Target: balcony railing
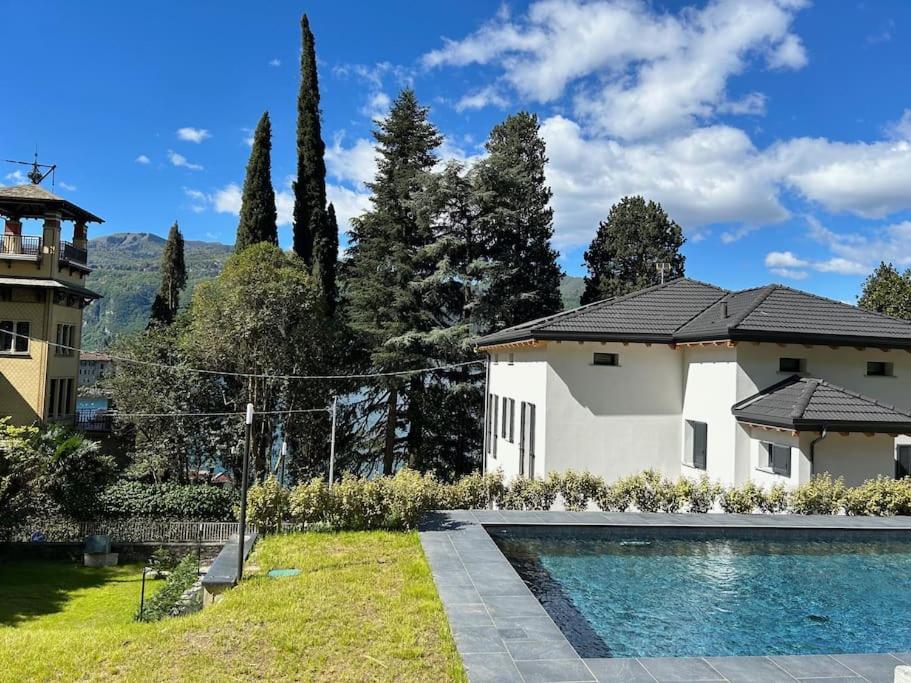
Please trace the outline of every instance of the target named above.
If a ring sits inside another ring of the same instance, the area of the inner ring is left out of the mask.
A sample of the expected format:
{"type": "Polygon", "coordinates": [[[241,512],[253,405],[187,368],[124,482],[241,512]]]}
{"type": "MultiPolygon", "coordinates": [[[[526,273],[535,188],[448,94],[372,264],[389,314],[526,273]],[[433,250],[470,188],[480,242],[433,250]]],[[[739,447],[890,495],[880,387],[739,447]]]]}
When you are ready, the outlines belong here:
{"type": "Polygon", "coordinates": [[[12,234],[4,234],[0,236],[0,255],[27,256],[31,256],[36,257],[40,256],[42,248],[42,236],[27,236],[12,234]]]}
{"type": "Polygon", "coordinates": [[[87,250],[76,246],[69,242],[61,241],[60,257],[65,260],[74,263],[87,264],[87,250]]]}
{"type": "Polygon", "coordinates": [[[95,410],[81,410],[76,412],[75,427],[80,430],[87,432],[110,432],[112,429],[112,416],[105,411],[95,410]]]}

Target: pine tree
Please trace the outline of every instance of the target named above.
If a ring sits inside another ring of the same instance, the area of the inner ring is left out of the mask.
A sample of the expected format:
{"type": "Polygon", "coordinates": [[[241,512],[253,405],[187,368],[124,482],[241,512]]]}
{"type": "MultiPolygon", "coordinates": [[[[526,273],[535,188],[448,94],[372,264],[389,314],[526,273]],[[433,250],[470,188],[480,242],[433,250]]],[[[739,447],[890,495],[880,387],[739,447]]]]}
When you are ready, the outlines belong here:
{"type": "Polygon", "coordinates": [[[606,220],[600,223],[595,237],[584,256],[588,271],[581,300],[583,304],[621,295],[660,283],[662,275],[655,266],[660,263],[669,264],[669,270],[664,273],[665,280],[684,276],[685,258],[679,251],[685,241],[681,227],[669,217],[660,205],[652,201],[647,202],[640,196],[625,197],[612,207],[606,220]]]}
{"type": "Polygon", "coordinates": [[[278,245],[275,195],[271,175],[271,125],[268,112],[264,112],[255,130],[250,156],[247,165],[235,245],[235,251],[239,252],[253,244],[264,242],[278,245]]]}
{"type": "Polygon", "coordinates": [[[314,251],[314,243],[324,237],[326,229],[326,195],[325,180],[326,172],[324,158],[325,145],[321,137],[320,104],[314,36],[310,29],[308,17],[305,13],[301,18],[302,48],[300,65],[301,77],[298,104],[297,135],[297,178],[293,185],[295,199],[293,213],[293,246],[295,253],[303,259],[308,268],[312,266],[314,251]]]}
{"type": "MultiPolygon", "coordinates": [[[[377,175],[370,185],[372,209],[353,221],[345,282],[348,322],[369,354],[369,366],[376,371],[397,371],[418,367],[427,357],[419,334],[432,324],[415,283],[424,278],[418,253],[431,241],[426,224],[419,220],[415,204],[429,178],[429,173],[437,161],[434,151],[443,141],[437,130],[427,119],[428,109],[419,104],[413,91],[406,89],[398,96],[386,118],[379,123],[374,135],[377,142],[377,175]]],[[[407,381],[397,378],[377,382],[365,389],[365,411],[383,416],[369,421],[379,431],[375,436],[382,445],[384,473],[391,473],[401,451],[398,436],[401,427],[407,430],[407,440],[413,444],[422,438],[418,412],[422,402],[420,376],[407,381]],[[405,406],[405,415],[400,412],[400,404],[405,406]]]]}
{"type": "Polygon", "coordinates": [[[474,174],[474,191],[478,208],[478,225],[480,233],[485,235],[488,263],[483,290],[478,303],[479,327],[483,331],[507,327],[560,311],[562,306],[559,288],[562,274],[550,243],[553,233],[553,211],[548,204],[553,193],[546,184],[544,171],[547,161],[545,144],[539,133],[539,123],[536,115],[522,112],[511,116],[494,128],[486,145],[488,157],[479,163],[474,174]]]}
{"type": "Polygon", "coordinates": [[[325,226],[324,234],[314,243],[313,264],[313,272],[314,280],[318,283],[323,309],[327,315],[331,316],[335,310],[337,299],[337,286],[336,281],[339,243],[338,238],[338,225],[334,206],[330,202],[324,220],[320,222],[325,226]]]}
{"type": "Polygon", "coordinates": [[[881,263],[874,272],[866,278],[858,303],[859,307],[869,310],[904,319],[911,319],[911,267],[902,274],[891,264],[881,263]]]}
{"type": "Polygon", "coordinates": [[[187,279],[184,250],[184,240],[176,221],[170,230],[164,248],[160,264],[161,284],[152,306],[149,325],[158,324],[169,325],[176,318],[179,306],[179,295],[186,285],[187,279]]]}

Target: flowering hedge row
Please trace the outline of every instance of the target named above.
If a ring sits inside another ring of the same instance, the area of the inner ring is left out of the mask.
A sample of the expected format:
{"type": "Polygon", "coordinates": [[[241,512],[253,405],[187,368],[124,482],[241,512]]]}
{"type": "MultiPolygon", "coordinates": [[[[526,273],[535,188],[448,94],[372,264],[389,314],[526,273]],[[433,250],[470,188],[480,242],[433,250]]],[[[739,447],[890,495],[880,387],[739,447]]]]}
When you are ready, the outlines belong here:
{"type": "Polygon", "coordinates": [[[821,474],[800,487],[788,490],[781,484],[765,490],[751,482],[738,486],[725,487],[705,477],[696,480],[683,477],[673,480],[651,469],[607,485],[602,478],[585,472],[569,471],[537,479],[517,478],[506,484],[501,472],[469,475],[453,484],[445,484],[410,470],[403,470],[392,477],[364,479],[347,476],[330,488],[322,478],[287,489],[272,478],[250,490],[248,500],[249,518],[263,530],[274,529],[284,522],[315,528],[359,530],[380,528],[413,529],[425,513],[437,509],[481,509],[493,506],[500,509],[549,510],[560,497],[566,510],[584,510],[594,506],[603,511],[680,512],[705,513],[717,508],[727,513],[791,513],[802,514],[900,515],[911,515],[911,478],[896,480],[881,477],[850,489],[840,480],[821,474]]]}

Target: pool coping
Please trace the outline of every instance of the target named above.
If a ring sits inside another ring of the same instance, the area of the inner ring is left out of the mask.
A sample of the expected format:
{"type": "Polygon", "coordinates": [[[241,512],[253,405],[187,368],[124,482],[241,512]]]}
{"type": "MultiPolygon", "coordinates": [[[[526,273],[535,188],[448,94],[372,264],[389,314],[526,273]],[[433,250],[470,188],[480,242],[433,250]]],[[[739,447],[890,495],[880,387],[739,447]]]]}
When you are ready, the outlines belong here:
{"type": "Polygon", "coordinates": [[[838,516],[633,513],[480,510],[476,511],[439,511],[427,516],[418,533],[470,681],[474,683],[591,683],[609,681],[779,681],[811,680],[815,682],[844,680],[892,683],[895,666],[911,665],[911,653],[734,657],[582,659],[491,538],[484,526],[645,526],[675,528],[735,528],[911,530],[911,517],[860,517],[838,516]]]}

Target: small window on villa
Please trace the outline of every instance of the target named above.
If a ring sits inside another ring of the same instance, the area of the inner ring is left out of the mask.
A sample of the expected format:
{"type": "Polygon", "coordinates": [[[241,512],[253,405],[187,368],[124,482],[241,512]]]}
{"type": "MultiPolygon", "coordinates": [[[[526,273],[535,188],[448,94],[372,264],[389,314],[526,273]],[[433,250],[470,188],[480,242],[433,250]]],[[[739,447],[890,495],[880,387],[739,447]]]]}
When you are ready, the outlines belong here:
{"type": "Polygon", "coordinates": [[[761,463],[763,467],[783,476],[790,476],[791,472],[791,456],[792,450],[790,446],[765,442],[762,444],[765,457],[765,462],[761,463]]]}
{"type": "Polygon", "coordinates": [[[875,361],[868,361],[866,364],[866,376],[893,376],[893,365],[891,362],[875,361]]]}
{"type": "Polygon", "coordinates": [[[509,365],[513,365],[514,363],[514,353],[509,353],[508,356],[508,363],[509,365]]]}
{"type": "Polygon", "coordinates": [[[24,354],[28,353],[29,347],[30,323],[26,321],[18,321],[0,320],[0,353],[15,354],[24,354]]]}
{"type": "Polygon", "coordinates": [[[593,353],[593,365],[610,366],[619,366],[619,354],[615,353],[593,353]]]}
{"type": "Polygon", "coordinates": [[[779,372],[796,373],[804,372],[806,368],[806,362],[805,358],[779,357],[779,372]]]}
{"type": "Polygon", "coordinates": [[[703,422],[688,420],[686,422],[686,451],[685,455],[687,464],[695,468],[705,470],[707,461],[707,424],[703,422]]]}
{"type": "Polygon", "coordinates": [[[906,477],[911,476],[911,445],[899,445],[896,450],[896,463],[895,478],[900,479],[906,477]]]}

